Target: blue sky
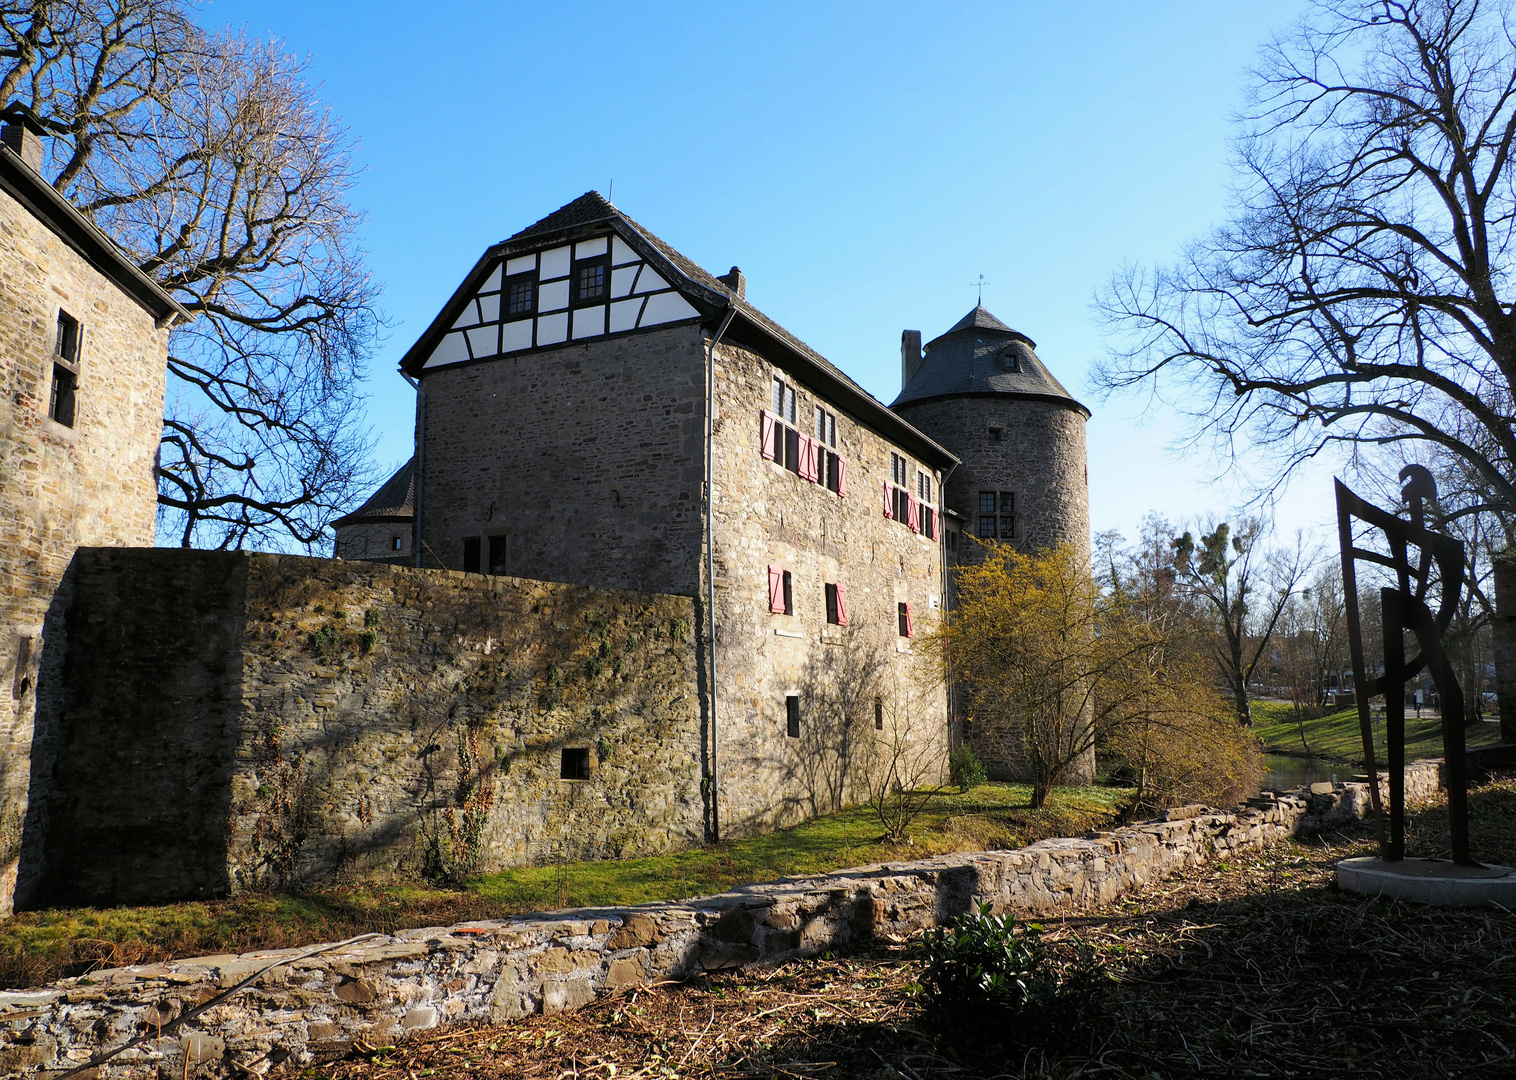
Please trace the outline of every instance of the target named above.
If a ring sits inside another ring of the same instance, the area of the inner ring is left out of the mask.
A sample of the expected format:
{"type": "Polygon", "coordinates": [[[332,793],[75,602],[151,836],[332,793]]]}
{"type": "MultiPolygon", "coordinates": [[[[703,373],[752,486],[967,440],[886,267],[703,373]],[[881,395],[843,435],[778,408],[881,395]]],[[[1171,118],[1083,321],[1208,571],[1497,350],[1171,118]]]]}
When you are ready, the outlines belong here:
{"type": "MultiPolygon", "coordinates": [[[[390,326],[366,384],[383,466],[409,456],[413,399],[394,367],[485,248],[590,189],[609,190],[622,210],[715,273],[742,266],[750,300],[887,402],[899,391],[899,331],[942,332],[974,305],[978,275],[984,274],[984,306],[1037,341],[1039,357],[1095,412],[1089,426],[1092,527],[1133,533],[1148,510],[1179,520],[1226,512],[1252,492],[1203,453],[1171,453],[1174,421],[1139,398],[1096,400],[1085,372],[1105,344],[1089,303],[1094,291],[1122,262],[1160,262],[1221,219],[1227,205],[1229,119],[1258,46],[1297,14],[1300,3],[866,4],[453,3],[411,4],[216,0],[201,9],[202,22],[282,39],[290,52],[310,56],[309,76],[358,141],[363,173],[353,199],[368,215],[362,234],[390,326]]],[[[1297,479],[1277,503],[1285,531],[1326,522],[1331,494],[1325,471],[1297,479]]]]}

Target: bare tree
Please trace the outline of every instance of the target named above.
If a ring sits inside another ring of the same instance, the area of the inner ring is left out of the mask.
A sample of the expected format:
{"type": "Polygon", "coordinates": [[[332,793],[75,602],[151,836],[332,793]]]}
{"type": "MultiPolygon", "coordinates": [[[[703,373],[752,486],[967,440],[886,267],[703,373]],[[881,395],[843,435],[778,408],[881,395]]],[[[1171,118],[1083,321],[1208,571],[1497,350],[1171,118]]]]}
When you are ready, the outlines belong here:
{"type": "Polygon", "coordinates": [[[1202,608],[1213,631],[1212,653],[1218,675],[1232,699],[1238,722],[1245,726],[1251,723],[1249,687],[1261,660],[1265,658],[1290,596],[1302,581],[1309,562],[1299,542],[1293,552],[1265,549],[1260,540],[1265,526],[1259,518],[1243,518],[1235,535],[1225,521],[1216,525],[1197,542],[1188,530],[1173,540],[1174,563],[1179,583],[1202,608]]]}
{"type": "Polygon", "coordinates": [[[98,0],[78,4],[36,0],[0,10],[0,100],[19,99],[33,107],[51,135],[44,169],[54,187],[113,238],[198,319],[173,331],[159,478],[160,534],[186,545],[240,547],[252,543],[318,544],[328,523],[370,482],[369,449],[356,387],[376,331],[375,294],[354,234],[360,218],[346,201],[355,178],[350,139],[304,80],[302,64],[273,43],[199,29],[181,0],[98,0]]]}
{"type": "Polygon", "coordinates": [[[1103,312],[1128,343],[1108,357],[1099,377],[1108,390],[1134,386],[1176,390],[1169,398],[1223,438],[1254,435],[1253,445],[1281,448],[1286,468],[1336,443],[1350,449],[1410,442],[1440,449],[1464,462],[1480,478],[1480,506],[1516,514],[1516,328],[1509,262],[1516,218],[1511,153],[1516,130],[1516,59],[1508,4],[1475,0],[1326,0],[1290,35],[1269,45],[1254,76],[1238,144],[1239,200],[1230,222],[1190,248],[1175,266],[1118,274],[1099,298],[1103,312]]]}

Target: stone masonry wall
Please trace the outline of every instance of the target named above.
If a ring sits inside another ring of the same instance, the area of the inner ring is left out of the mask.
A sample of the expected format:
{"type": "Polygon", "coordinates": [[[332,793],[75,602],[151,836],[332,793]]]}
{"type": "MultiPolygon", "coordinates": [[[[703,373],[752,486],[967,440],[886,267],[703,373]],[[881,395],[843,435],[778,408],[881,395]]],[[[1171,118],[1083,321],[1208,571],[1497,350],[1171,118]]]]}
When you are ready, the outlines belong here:
{"type": "Polygon", "coordinates": [[[426,564],[461,570],[464,537],[506,537],[508,573],[515,576],[695,596],[702,539],[704,353],[698,326],[692,324],[439,369],[422,375],[427,402],[423,521],[426,564]]]}
{"type": "MultiPolygon", "coordinates": [[[[886,937],[898,940],[955,916],[980,899],[1023,916],[1067,913],[1100,906],[1209,859],[1262,849],[1288,837],[1366,815],[1367,785],[1347,784],[1260,798],[1227,814],[1194,807],[1171,811],[1157,820],[1082,839],[1049,839],[1020,850],[955,854],[745,887],[716,897],[628,909],[586,909],[373,936],[321,952],[283,950],[100,971],[38,990],[0,992],[0,1072],[24,1077],[80,1065],[281,961],[244,990],[160,1038],[149,1039],[98,1068],[96,1080],[181,1074],[192,1066],[199,1077],[284,1071],[346,1051],[357,1040],[380,1046],[413,1032],[451,1023],[504,1022],[534,1012],[554,1014],[651,982],[862,947],[886,937]]],[[[1439,762],[1417,762],[1407,768],[1407,798],[1424,799],[1437,790],[1439,762]]]]}
{"type": "Polygon", "coordinates": [[[22,831],[28,816],[28,791],[44,773],[33,768],[33,719],[51,708],[45,692],[38,698],[38,677],[61,656],[61,603],[54,603],[77,545],[144,545],[153,543],[156,503],[153,464],[162,423],[167,331],[155,328],[152,317],[8,195],[0,194],[0,857],[0,915],[9,912],[17,879],[22,831]],[[72,428],[57,423],[48,416],[59,307],[82,325],[76,419],[72,428]]]}
{"type": "Polygon", "coordinates": [[[921,783],[937,780],[946,763],[946,695],[940,677],[916,643],[935,626],[942,596],[941,544],[883,516],[885,482],[890,478],[890,452],[910,456],[755,352],[723,342],[717,347],[714,523],[718,765],[723,836],[753,832],[821,813],[862,797],[867,775],[899,744],[921,783]],[[845,498],[762,457],[760,412],[772,405],[772,381],[777,376],[798,389],[797,426],[802,433],[813,434],[816,405],[836,414],[838,452],[848,468],[845,498]],[[767,569],[774,564],[792,573],[794,615],[770,614],[767,569]],[[850,625],[844,628],[826,623],[825,584],[843,584],[850,625]],[[792,693],[800,697],[800,736],[787,736],[785,698],[792,693]],[[900,637],[896,605],[911,603],[917,639],[900,637]]]}
{"type": "Polygon", "coordinates": [[[50,830],[35,846],[41,871],[36,903],[121,904],[220,895],[257,884],[323,879],[339,874],[460,874],[552,859],[632,856],[700,842],[704,838],[699,700],[696,685],[692,601],[684,598],[356,562],[167,549],[81,551],[77,591],[68,615],[71,649],[50,830]],[[581,752],[586,777],[562,779],[564,750],[581,752]]]}

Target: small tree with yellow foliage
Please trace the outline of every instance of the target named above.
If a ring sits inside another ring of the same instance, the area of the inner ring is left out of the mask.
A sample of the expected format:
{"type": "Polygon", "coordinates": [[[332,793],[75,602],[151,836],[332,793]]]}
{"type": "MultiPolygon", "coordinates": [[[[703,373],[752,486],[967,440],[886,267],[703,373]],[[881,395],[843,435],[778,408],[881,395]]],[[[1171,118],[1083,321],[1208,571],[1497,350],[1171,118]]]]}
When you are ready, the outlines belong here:
{"type": "Polygon", "coordinates": [[[945,671],[963,690],[970,719],[980,728],[1019,745],[1033,787],[1032,807],[1043,807],[1049,793],[1099,744],[1129,763],[1137,777],[1139,802],[1197,798],[1235,803],[1257,779],[1257,751],[1245,735],[1217,722],[1225,713],[1195,645],[1195,627],[1132,589],[1098,587],[1086,562],[1068,544],[1029,554],[991,543],[980,564],[957,570],[958,604],[929,639],[938,649],[945,671]]]}

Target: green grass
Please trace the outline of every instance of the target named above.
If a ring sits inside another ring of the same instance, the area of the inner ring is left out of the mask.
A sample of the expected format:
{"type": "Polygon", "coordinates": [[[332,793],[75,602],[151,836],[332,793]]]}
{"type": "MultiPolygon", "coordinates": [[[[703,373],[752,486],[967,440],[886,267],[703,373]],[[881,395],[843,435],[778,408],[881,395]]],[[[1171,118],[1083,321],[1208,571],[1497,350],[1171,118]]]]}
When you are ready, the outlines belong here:
{"type": "Polygon", "coordinates": [[[184,957],[339,940],[363,932],[449,924],[563,907],[631,905],[721,892],[742,884],[823,872],[865,863],[909,860],[947,852],[1021,846],[1047,837],[1075,835],[1112,822],[1132,795],[1130,789],[1107,787],[1056,790],[1042,810],[1029,809],[1030,788],[1023,785],[985,784],[963,795],[952,789],[933,800],[910,827],[910,844],[885,844],[882,829],[867,807],[856,807],[777,832],[662,856],[616,861],[568,863],[488,874],[456,891],[417,885],[369,884],[320,889],[293,896],[254,894],[229,900],[134,908],[58,910],[20,914],[0,925],[0,987],[32,986],[98,968],[184,957]]]}
{"type": "MultiPolygon", "coordinates": [[[[1256,701],[1252,703],[1253,731],[1269,752],[1309,753],[1325,759],[1361,765],[1363,757],[1358,715],[1354,707],[1304,722],[1303,727],[1295,722],[1293,706],[1284,702],[1256,701]]],[[[1432,717],[1415,718],[1413,710],[1408,710],[1406,721],[1406,760],[1443,756],[1443,749],[1440,719],[1432,717]]],[[[1464,728],[1467,745],[1471,747],[1492,744],[1499,741],[1499,724],[1482,723],[1464,728]]],[[[1383,719],[1375,719],[1376,758],[1383,765],[1385,743],[1383,719]]]]}

